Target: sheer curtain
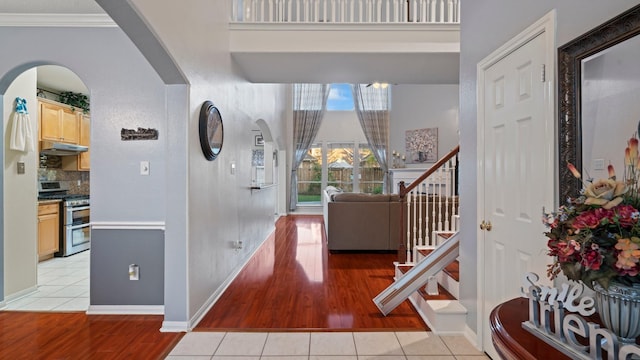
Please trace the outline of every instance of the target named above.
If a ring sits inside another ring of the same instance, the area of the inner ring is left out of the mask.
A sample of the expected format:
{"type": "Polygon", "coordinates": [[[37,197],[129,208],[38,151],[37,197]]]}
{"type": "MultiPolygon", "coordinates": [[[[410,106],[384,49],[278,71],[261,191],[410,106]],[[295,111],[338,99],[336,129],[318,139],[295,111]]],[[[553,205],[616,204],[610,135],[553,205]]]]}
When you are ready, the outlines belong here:
{"type": "Polygon", "coordinates": [[[293,144],[294,150],[291,175],[290,196],[290,210],[294,211],[297,207],[298,198],[297,194],[298,184],[297,170],[307,153],[319,129],[325,111],[330,86],[322,84],[294,84],[293,91],[293,144]]]}
{"type": "Polygon", "coordinates": [[[369,146],[384,173],[383,182],[383,188],[385,193],[391,193],[390,189],[387,156],[388,158],[389,136],[389,103],[388,88],[378,88],[361,84],[352,85],[355,110],[369,146]]]}

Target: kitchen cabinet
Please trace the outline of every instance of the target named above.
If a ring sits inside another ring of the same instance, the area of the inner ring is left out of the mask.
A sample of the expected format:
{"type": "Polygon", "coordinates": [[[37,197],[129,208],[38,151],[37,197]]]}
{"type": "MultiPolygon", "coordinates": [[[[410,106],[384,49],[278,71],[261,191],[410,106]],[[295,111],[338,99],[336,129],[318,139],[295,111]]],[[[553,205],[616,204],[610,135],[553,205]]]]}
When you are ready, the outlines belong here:
{"type": "MultiPolygon", "coordinates": [[[[62,159],[62,166],[63,170],[78,171],[90,171],[90,149],[89,151],[81,153],[75,156],[64,156],[62,159]]],[[[90,148],[90,116],[79,112],[79,144],[90,148]]]]}
{"type": "Polygon", "coordinates": [[[48,140],[74,144],[78,144],[80,139],[80,118],[82,115],[82,111],[74,111],[70,106],[45,99],[39,99],[39,119],[40,125],[39,130],[40,140],[48,140]]]}
{"type": "Polygon", "coordinates": [[[54,253],[59,250],[59,202],[48,202],[44,203],[40,203],[38,207],[38,217],[37,221],[38,225],[38,259],[41,261],[53,257],[54,253]]]}

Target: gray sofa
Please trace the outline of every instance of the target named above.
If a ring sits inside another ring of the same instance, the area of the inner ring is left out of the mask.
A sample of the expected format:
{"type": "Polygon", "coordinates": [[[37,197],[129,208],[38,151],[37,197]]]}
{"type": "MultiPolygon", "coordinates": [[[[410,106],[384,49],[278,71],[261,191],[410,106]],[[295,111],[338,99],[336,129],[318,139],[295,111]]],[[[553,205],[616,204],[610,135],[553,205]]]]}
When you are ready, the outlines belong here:
{"type": "Polygon", "coordinates": [[[376,194],[344,193],[328,186],[323,195],[324,219],[327,236],[328,250],[398,250],[398,239],[400,235],[399,218],[401,205],[398,195],[376,194]]]}
{"type": "MultiPolygon", "coordinates": [[[[407,215],[406,202],[401,202],[399,196],[394,194],[376,194],[344,193],[333,187],[327,187],[323,194],[323,212],[328,248],[330,250],[397,250],[400,243],[406,244],[406,230],[401,230],[401,212],[404,212],[403,221],[407,222],[407,215]]],[[[444,200],[427,195],[422,195],[422,214],[431,216],[434,208],[452,217],[452,208],[458,205],[457,197],[450,198],[446,206],[444,200]],[[438,203],[438,199],[444,201],[438,203]]],[[[432,221],[422,224],[422,234],[431,234],[433,227],[432,221]]],[[[409,211],[409,219],[413,219],[414,208],[412,205],[409,211]]],[[[412,223],[411,229],[415,228],[412,223]]]]}

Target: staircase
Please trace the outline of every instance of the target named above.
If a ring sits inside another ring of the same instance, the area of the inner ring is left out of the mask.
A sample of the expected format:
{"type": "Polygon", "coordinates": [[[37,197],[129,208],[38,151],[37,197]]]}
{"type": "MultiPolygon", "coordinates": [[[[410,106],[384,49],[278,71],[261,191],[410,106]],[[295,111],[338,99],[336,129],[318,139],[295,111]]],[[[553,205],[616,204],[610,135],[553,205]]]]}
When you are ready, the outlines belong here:
{"type": "Polygon", "coordinates": [[[457,189],[457,156],[458,146],[407,187],[400,183],[400,197],[406,204],[406,210],[402,214],[403,231],[401,237],[401,248],[395,271],[395,282],[372,300],[385,316],[406,299],[410,301],[433,332],[441,334],[459,334],[465,331],[467,310],[459,303],[459,271],[458,252],[460,240],[458,230],[459,219],[457,191],[451,191],[445,194],[424,191],[433,188],[434,177],[441,183],[443,178],[450,182],[448,189],[457,189]]]}

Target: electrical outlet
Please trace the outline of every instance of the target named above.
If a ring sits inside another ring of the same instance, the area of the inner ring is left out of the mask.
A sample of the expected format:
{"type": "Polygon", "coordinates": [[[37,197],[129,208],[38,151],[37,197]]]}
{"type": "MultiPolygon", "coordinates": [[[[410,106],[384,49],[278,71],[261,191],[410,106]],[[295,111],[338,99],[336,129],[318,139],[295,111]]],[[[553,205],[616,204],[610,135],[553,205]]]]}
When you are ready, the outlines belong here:
{"type": "Polygon", "coordinates": [[[129,280],[139,280],[139,266],[135,264],[131,264],[130,266],[129,264],[129,280]]]}

